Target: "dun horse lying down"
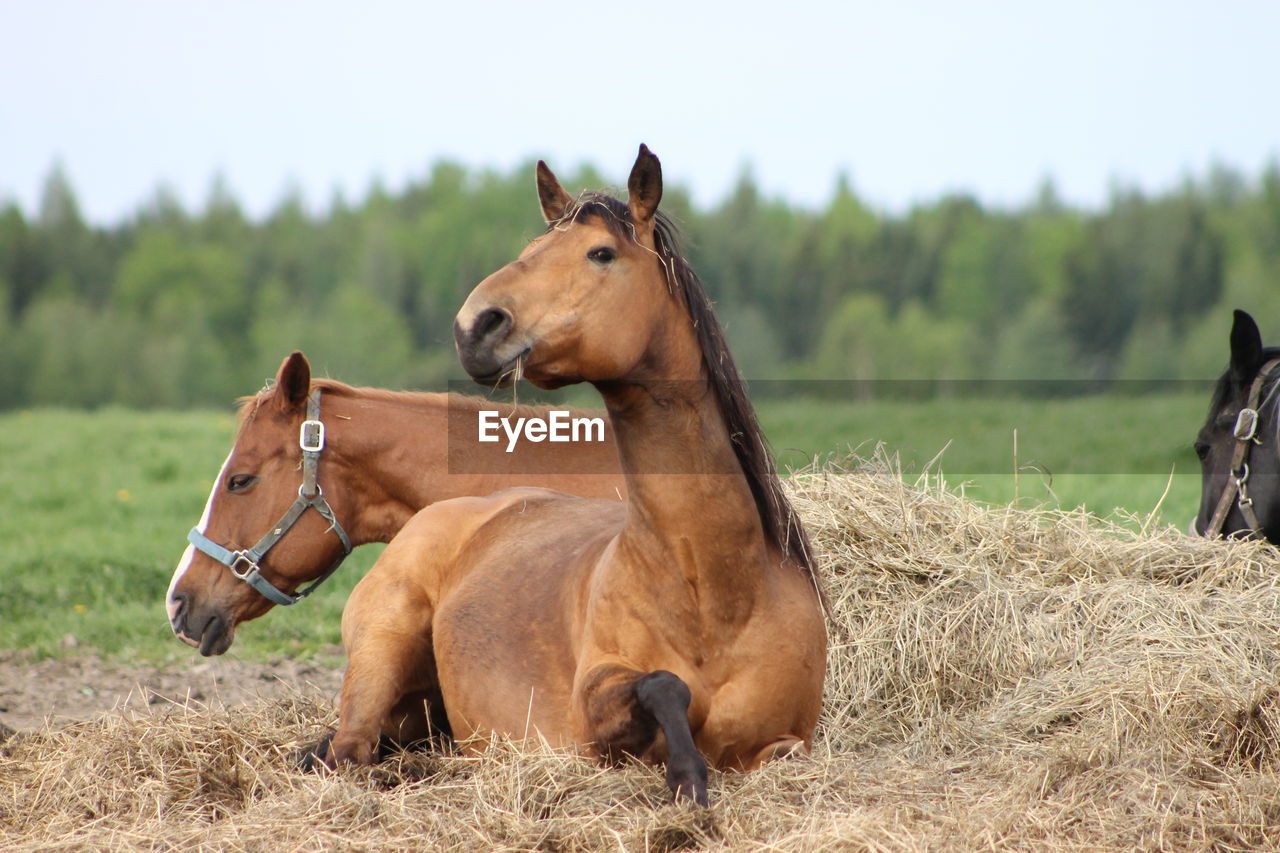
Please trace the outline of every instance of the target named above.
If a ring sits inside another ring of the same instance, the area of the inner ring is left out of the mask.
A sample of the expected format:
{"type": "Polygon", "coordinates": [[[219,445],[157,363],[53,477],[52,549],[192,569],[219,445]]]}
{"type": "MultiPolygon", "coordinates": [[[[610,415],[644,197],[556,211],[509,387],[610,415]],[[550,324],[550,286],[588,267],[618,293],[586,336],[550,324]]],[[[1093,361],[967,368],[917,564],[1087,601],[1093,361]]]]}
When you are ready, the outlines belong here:
{"type": "MultiPolygon", "coordinates": [[[[459,395],[391,392],[311,378],[309,363],[297,351],[283,361],[273,385],[242,401],[238,434],[172,580],[165,600],[174,634],[206,655],[222,654],[231,646],[237,624],[263,615],[276,604],[292,604],[329,576],[351,549],[365,543],[389,541],[416,511],[434,502],[465,495],[481,495],[518,485],[536,485],[619,502],[624,490],[611,431],[605,431],[604,442],[518,443],[509,454],[500,445],[476,443],[476,416],[481,407],[508,413],[513,407],[459,395]]],[[[516,407],[518,415],[539,414],[533,407],[516,407]]]]}
{"type": "Polygon", "coordinates": [[[581,745],[610,760],[627,754],[666,764],[667,782],[674,795],[707,803],[707,765],[743,771],[810,743],[820,711],[826,648],[823,608],[806,535],[780,486],[758,424],[701,284],[680,255],[671,224],[657,211],[662,189],[659,161],[642,146],[629,180],[629,203],[595,193],[571,199],[544,164],[538,164],[537,187],[549,229],[509,264],[478,284],[456,318],[455,336],[463,367],[479,382],[498,385],[519,372],[542,388],[587,381],[601,392],[613,424],[628,494],[625,504],[530,488],[435,503],[412,518],[354,590],[343,616],[343,638],[350,658],[341,693],[339,727],[319,756],[328,764],[375,761],[380,735],[404,742],[431,735],[435,725],[472,745],[494,731],[518,737],[536,732],[553,743],[581,745]]]}

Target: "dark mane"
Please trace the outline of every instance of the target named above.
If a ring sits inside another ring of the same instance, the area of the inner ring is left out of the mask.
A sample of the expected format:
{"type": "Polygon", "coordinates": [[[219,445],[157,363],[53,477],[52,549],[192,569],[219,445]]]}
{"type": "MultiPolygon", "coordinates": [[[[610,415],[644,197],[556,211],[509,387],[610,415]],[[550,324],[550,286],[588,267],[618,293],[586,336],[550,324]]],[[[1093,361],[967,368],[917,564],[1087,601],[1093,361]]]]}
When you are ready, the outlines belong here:
{"type": "MultiPolygon", "coordinates": [[[[766,437],[760,427],[743,380],[730,354],[723,332],[704,287],[681,253],[678,228],[663,212],[657,212],[653,231],[655,246],[671,288],[687,309],[702,353],[710,384],[737,458],[750,487],[766,537],[818,584],[812,549],[803,525],[781,486],[766,437]]],[[[549,229],[595,216],[620,239],[634,239],[634,223],[626,203],[604,193],[587,192],[578,196],[561,219],[549,225],[549,229]]]]}

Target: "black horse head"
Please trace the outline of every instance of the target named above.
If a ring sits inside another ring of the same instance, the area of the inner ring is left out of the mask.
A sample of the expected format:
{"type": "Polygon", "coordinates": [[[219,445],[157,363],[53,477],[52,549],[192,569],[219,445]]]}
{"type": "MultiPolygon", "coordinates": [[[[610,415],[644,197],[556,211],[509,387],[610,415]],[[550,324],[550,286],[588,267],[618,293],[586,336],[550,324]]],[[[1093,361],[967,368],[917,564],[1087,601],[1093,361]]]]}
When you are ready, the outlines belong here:
{"type": "Polygon", "coordinates": [[[1236,309],[1230,339],[1231,363],[1217,383],[1206,421],[1199,431],[1195,447],[1202,464],[1202,497],[1199,513],[1193,522],[1191,533],[1210,536],[1261,536],[1274,543],[1280,543],[1280,451],[1277,446],[1280,422],[1276,391],[1280,388],[1280,348],[1264,348],[1257,324],[1248,313],[1236,309]]]}

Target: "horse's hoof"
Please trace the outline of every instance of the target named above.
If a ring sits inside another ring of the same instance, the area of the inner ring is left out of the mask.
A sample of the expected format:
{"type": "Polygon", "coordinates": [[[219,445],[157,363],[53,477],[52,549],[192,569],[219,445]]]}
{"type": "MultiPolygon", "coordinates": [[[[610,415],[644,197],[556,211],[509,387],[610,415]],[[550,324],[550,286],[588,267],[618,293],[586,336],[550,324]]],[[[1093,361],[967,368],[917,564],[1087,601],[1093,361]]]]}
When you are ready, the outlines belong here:
{"type": "Polygon", "coordinates": [[[702,807],[709,807],[709,802],[707,781],[708,775],[705,760],[697,753],[690,756],[680,756],[673,759],[668,759],[666,775],[666,781],[676,800],[688,799],[702,807]]]}
{"type": "Polygon", "coordinates": [[[327,753],[324,757],[326,765],[336,768],[341,765],[370,766],[376,764],[381,758],[379,748],[382,738],[371,740],[343,733],[340,728],[329,740],[327,753]]]}
{"type": "Polygon", "coordinates": [[[299,750],[295,755],[295,765],[300,771],[319,773],[333,769],[329,759],[330,746],[333,738],[333,733],[329,733],[314,745],[299,750]]]}

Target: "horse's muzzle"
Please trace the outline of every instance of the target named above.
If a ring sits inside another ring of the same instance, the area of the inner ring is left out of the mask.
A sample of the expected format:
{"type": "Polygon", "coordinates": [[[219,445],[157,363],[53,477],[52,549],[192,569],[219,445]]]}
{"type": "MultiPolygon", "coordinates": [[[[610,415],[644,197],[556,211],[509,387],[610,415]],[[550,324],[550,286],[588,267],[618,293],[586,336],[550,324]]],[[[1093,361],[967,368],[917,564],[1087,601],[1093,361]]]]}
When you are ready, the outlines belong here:
{"type": "Polygon", "coordinates": [[[204,608],[193,609],[189,595],[177,594],[173,597],[174,605],[169,623],[175,635],[183,642],[199,650],[202,656],[222,655],[231,647],[234,636],[234,629],[227,617],[221,611],[204,608]]]}
{"type": "Polygon", "coordinates": [[[491,307],[479,312],[465,326],[460,319],[454,322],[455,342],[462,366],[475,381],[487,385],[499,385],[513,374],[520,358],[527,354],[527,347],[511,355],[510,339],[513,326],[513,317],[506,309],[491,307]]]}

